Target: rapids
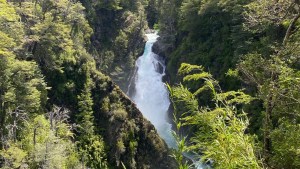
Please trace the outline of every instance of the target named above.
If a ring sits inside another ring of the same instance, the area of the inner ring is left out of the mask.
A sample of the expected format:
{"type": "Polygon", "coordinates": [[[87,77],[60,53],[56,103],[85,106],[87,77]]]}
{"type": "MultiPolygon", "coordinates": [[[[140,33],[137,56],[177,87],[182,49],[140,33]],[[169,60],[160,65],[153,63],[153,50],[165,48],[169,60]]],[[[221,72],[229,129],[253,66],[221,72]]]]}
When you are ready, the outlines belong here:
{"type": "MultiPolygon", "coordinates": [[[[170,105],[170,101],[168,91],[162,79],[165,74],[165,64],[163,59],[159,56],[152,52],[152,47],[159,37],[156,32],[151,34],[146,34],[148,40],[146,43],[143,55],[138,58],[136,62],[135,68],[135,72],[132,77],[127,93],[131,99],[135,102],[137,106],[146,118],[154,125],[157,130],[159,135],[164,139],[167,144],[169,148],[177,148],[176,143],[174,138],[171,133],[172,125],[169,123],[170,119],[168,119],[168,110],[170,105]]],[[[190,154],[189,152],[184,155],[195,163],[197,169],[203,169],[202,165],[195,161],[195,157],[190,154]]]]}

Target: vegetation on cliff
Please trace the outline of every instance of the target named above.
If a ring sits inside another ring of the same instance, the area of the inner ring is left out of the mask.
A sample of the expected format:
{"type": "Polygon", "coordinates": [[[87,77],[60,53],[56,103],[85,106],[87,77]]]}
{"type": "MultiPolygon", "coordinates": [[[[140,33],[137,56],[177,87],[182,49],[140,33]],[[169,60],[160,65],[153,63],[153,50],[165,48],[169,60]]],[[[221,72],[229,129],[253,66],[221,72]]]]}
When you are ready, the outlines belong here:
{"type": "Polygon", "coordinates": [[[96,68],[111,70],[97,61],[104,56],[113,63],[117,63],[116,60],[133,62],[133,57],[131,60],[123,58],[132,52],[130,57],[137,56],[138,45],[141,41],[134,40],[131,36],[142,39],[145,24],[142,16],[136,15],[144,5],[132,0],[133,4],[126,4],[127,1],[114,3],[100,2],[93,7],[98,12],[108,11],[112,14],[98,15],[107,19],[105,24],[122,24],[113,29],[95,24],[104,21],[100,18],[96,21],[97,16],[92,17],[92,9],[88,10],[79,1],[60,0],[26,1],[12,1],[0,0],[0,140],[0,168],[123,168],[122,166],[129,168],[173,168],[171,160],[168,156],[168,150],[166,144],[161,140],[152,124],[143,118],[142,114],[135,106],[111,80],[96,68]],[[92,52],[96,42],[95,35],[111,39],[101,39],[101,45],[107,45],[107,48],[99,48],[97,52],[92,52]],[[117,57],[111,59],[109,54],[101,55],[112,49],[115,53],[120,52],[117,57]],[[118,15],[119,22],[111,22],[109,15],[118,15]],[[140,32],[135,28],[141,23],[140,32]],[[108,29],[102,32],[97,29],[108,29]],[[128,45],[136,46],[129,49],[128,45]],[[85,17],[89,15],[89,21],[85,17]],[[106,34],[108,30],[112,34],[106,34]],[[122,50],[128,50],[125,54],[122,50]]]}
{"type": "MultiPolygon", "coordinates": [[[[183,101],[192,98],[188,104],[189,109],[183,109],[182,103],[175,102],[175,107],[180,107],[177,111],[184,115],[183,121],[192,128],[191,133],[192,137],[191,141],[197,146],[201,143],[198,151],[215,160],[214,164],[215,168],[256,168],[247,166],[245,161],[242,166],[236,166],[234,154],[238,150],[218,149],[211,149],[214,142],[203,146],[207,140],[212,141],[218,137],[206,138],[205,136],[211,134],[213,129],[222,121],[222,116],[210,119],[216,113],[223,112],[224,105],[217,96],[221,93],[213,93],[198,87],[208,83],[212,75],[216,78],[223,90],[228,91],[232,90],[245,92],[255,98],[251,103],[231,107],[225,111],[225,115],[236,114],[238,119],[234,116],[226,117],[222,124],[227,133],[218,133],[225,139],[235,133],[231,131],[232,120],[237,122],[242,120],[247,125],[236,127],[244,130],[240,133],[255,138],[254,152],[257,160],[262,161],[259,166],[263,168],[299,168],[299,140],[300,109],[299,66],[299,22],[300,4],[298,0],[188,0],[157,1],[161,3],[159,10],[158,25],[161,37],[156,46],[157,52],[165,55],[168,62],[168,68],[171,85],[180,82],[182,76],[177,71],[184,62],[191,64],[202,65],[204,70],[208,71],[211,75],[202,80],[195,75],[186,76],[183,80],[184,87],[177,87],[172,90],[177,95],[179,100],[183,101]],[[224,151],[229,152],[227,161],[218,158],[224,151]],[[213,124],[203,127],[211,119],[213,124]],[[247,112],[247,121],[241,111],[247,112]],[[197,108],[197,115],[191,113],[197,108]],[[230,161],[230,166],[224,165],[230,161]],[[169,10],[163,10],[168,6],[169,10]]],[[[227,149],[239,141],[234,139],[227,143],[227,149]]],[[[241,95],[228,95],[230,100],[241,95]]],[[[247,159],[254,159],[252,155],[247,159]]],[[[222,132],[218,128],[216,132],[222,132]]],[[[194,69],[191,73],[196,73],[194,69]]]]}
{"type": "Polygon", "coordinates": [[[130,74],[133,70],[136,58],[142,54],[144,46],[144,35],[148,25],[146,20],[147,14],[144,8],[148,6],[148,2],[143,0],[115,0],[103,1],[81,0],[87,14],[87,18],[94,31],[94,33],[91,38],[91,45],[89,46],[89,50],[96,60],[97,68],[112,78],[123,90],[127,90],[128,81],[130,74]]]}

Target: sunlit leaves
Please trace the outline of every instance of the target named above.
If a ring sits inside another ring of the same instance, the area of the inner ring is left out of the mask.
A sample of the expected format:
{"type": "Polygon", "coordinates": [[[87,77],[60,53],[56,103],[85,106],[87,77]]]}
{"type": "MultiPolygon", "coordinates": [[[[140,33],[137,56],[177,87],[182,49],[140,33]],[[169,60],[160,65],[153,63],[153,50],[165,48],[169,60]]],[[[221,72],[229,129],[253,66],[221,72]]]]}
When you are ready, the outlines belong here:
{"type": "Polygon", "coordinates": [[[174,102],[175,103],[174,108],[178,109],[180,111],[186,111],[181,113],[186,113],[193,114],[198,112],[198,102],[194,95],[185,87],[182,85],[180,85],[175,87],[170,87],[168,88],[170,93],[172,102],[174,102]]]}
{"type": "Polygon", "coordinates": [[[13,39],[11,38],[5,33],[1,31],[0,32],[0,54],[1,58],[3,56],[12,56],[12,52],[10,51],[14,48],[12,47],[15,47],[15,43],[13,39]]]}
{"type": "MultiPolygon", "coordinates": [[[[249,123],[248,119],[245,113],[240,113],[238,109],[236,108],[237,104],[243,104],[248,103],[253,99],[241,91],[219,92],[219,89],[215,91],[216,82],[206,71],[207,77],[186,79],[188,80],[205,80],[204,86],[207,86],[213,92],[215,105],[213,108],[207,107],[198,108],[198,102],[195,98],[194,95],[181,85],[177,87],[168,87],[170,92],[170,97],[174,105],[175,113],[182,110],[182,107],[186,108],[185,113],[175,123],[180,124],[179,129],[181,124],[195,128],[195,132],[191,139],[192,145],[188,147],[182,146],[191,151],[201,151],[203,154],[202,160],[212,159],[214,168],[226,169],[229,168],[253,168],[257,169],[261,168],[259,159],[258,161],[255,154],[254,139],[249,135],[245,134],[245,132],[249,123]]],[[[184,72],[190,76],[194,75],[199,76],[198,70],[204,72],[202,67],[193,65],[183,64],[178,72],[184,72]]],[[[180,138],[183,140],[177,142],[180,146],[181,142],[185,142],[185,138],[180,138]]],[[[175,154],[175,159],[180,162],[179,156],[175,154]]],[[[179,136],[175,135],[178,141],[179,136]]],[[[196,94],[202,94],[200,92],[196,94]]]]}
{"type": "MultiPolygon", "coordinates": [[[[75,107],[78,99],[79,111],[90,116],[84,116],[86,128],[93,131],[87,134],[86,138],[94,137],[92,101],[90,85],[77,99],[76,95],[82,90],[81,83],[91,83],[90,73],[95,70],[94,60],[86,50],[92,31],[85,17],[84,7],[78,2],[66,0],[24,1],[4,1],[0,0],[0,103],[0,125],[1,167],[19,168],[23,164],[30,168],[78,168],[80,158],[74,143],[75,137],[72,130],[73,125],[68,121],[69,115],[66,109],[55,107],[53,111],[49,112],[47,118],[41,114],[52,105],[46,105],[48,88],[45,81],[52,87],[50,98],[63,105],[75,107]],[[65,94],[70,91],[67,96],[74,95],[75,105],[70,104],[69,98],[53,96],[53,93],[65,94]],[[88,66],[81,66],[83,63],[88,66]],[[59,99],[65,101],[57,101],[59,99]]],[[[94,141],[88,155],[93,154],[94,168],[98,168],[99,160],[105,164],[104,156],[98,152],[104,153],[104,143],[98,135],[94,141]]],[[[83,158],[82,162],[87,163],[83,158]]]]}
{"type": "Polygon", "coordinates": [[[81,156],[84,163],[88,166],[94,168],[101,168],[106,169],[108,168],[106,160],[106,156],[104,146],[104,142],[102,138],[98,136],[94,135],[93,136],[91,135],[90,137],[85,139],[85,140],[82,139],[79,146],[79,152],[81,156]]]}
{"type": "Polygon", "coordinates": [[[273,131],[271,136],[273,141],[274,152],[274,156],[272,158],[272,162],[274,166],[282,168],[299,168],[300,166],[300,143],[299,145],[300,137],[300,124],[295,124],[294,122],[290,122],[283,120],[282,119],[280,126],[276,129],[273,131]]]}
{"type": "Polygon", "coordinates": [[[246,104],[250,103],[253,99],[252,97],[248,95],[241,91],[228,91],[230,92],[226,92],[217,94],[217,99],[220,100],[227,102],[225,103],[230,105],[235,104],[241,104],[245,103],[246,104]]]}
{"type": "Polygon", "coordinates": [[[5,167],[3,168],[18,168],[23,164],[25,163],[25,158],[27,155],[27,153],[23,150],[17,147],[17,146],[13,144],[7,149],[0,150],[0,156],[5,159],[4,165],[5,167]]]}
{"type": "Polygon", "coordinates": [[[295,0],[256,0],[251,3],[247,5],[246,4],[246,9],[244,13],[247,22],[245,22],[246,28],[250,30],[251,31],[256,31],[260,32],[265,30],[268,26],[273,25],[282,25],[286,26],[286,29],[293,21],[294,23],[293,18],[294,18],[298,19],[297,15],[299,15],[299,1],[295,0]]]}
{"type": "MultiPolygon", "coordinates": [[[[16,15],[14,8],[12,5],[8,4],[6,0],[0,0],[0,10],[1,8],[0,15],[0,22],[6,21],[11,22],[16,21],[18,19],[18,15],[16,15]]],[[[3,24],[2,22],[1,26],[3,24]]]]}
{"type": "MultiPolygon", "coordinates": [[[[5,93],[4,94],[4,103],[12,109],[18,107],[29,112],[36,112],[42,107],[40,107],[46,100],[45,95],[46,89],[46,85],[40,72],[37,66],[34,62],[22,61],[16,60],[12,58],[7,58],[6,65],[5,74],[0,75],[1,82],[6,82],[4,88],[2,89],[5,93]]],[[[5,62],[5,58],[1,58],[0,62],[5,62]]]]}
{"type": "MultiPolygon", "coordinates": [[[[185,137],[181,137],[174,131],[173,130],[172,134],[175,139],[177,147],[177,149],[174,149],[173,152],[172,157],[177,161],[178,165],[178,169],[189,169],[191,165],[188,164],[187,161],[184,161],[184,157],[183,153],[186,153],[188,150],[187,145],[186,147],[187,142],[187,138],[185,137]]],[[[180,123],[179,121],[178,123],[180,123]]]]}
{"type": "Polygon", "coordinates": [[[6,52],[8,51],[3,51],[3,47],[4,48],[12,50],[13,48],[12,49],[13,45],[15,47],[17,41],[18,43],[23,40],[20,39],[23,33],[22,25],[19,21],[19,16],[17,15],[13,6],[4,0],[3,1],[1,0],[0,3],[0,10],[1,8],[0,15],[0,56],[2,52],[6,52]]]}
{"type": "MultiPolygon", "coordinates": [[[[79,166],[78,156],[74,150],[76,146],[71,142],[70,137],[67,136],[70,129],[66,126],[65,131],[69,131],[61,135],[57,135],[56,131],[51,127],[49,119],[46,119],[43,115],[39,115],[32,120],[26,123],[24,130],[22,132],[22,138],[19,144],[21,145],[22,149],[29,153],[27,157],[26,156],[26,161],[28,165],[32,168],[38,167],[47,168],[60,168],[65,169],[69,167],[71,168],[75,167],[75,168],[79,166]]],[[[61,129],[64,125],[60,125],[61,129]]],[[[63,122],[60,123],[63,124],[63,122]]]]}

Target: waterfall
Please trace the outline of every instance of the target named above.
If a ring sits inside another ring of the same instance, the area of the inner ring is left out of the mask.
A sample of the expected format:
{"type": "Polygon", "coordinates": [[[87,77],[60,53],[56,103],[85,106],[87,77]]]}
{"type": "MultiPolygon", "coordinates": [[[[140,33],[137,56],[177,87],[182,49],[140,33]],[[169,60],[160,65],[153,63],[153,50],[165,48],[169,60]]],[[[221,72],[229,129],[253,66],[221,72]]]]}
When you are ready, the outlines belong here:
{"type": "MultiPolygon", "coordinates": [[[[131,80],[127,93],[136,104],[145,117],[154,125],[157,130],[159,135],[164,139],[167,144],[169,148],[176,148],[176,143],[171,133],[171,125],[168,118],[168,109],[170,105],[170,101],[168,91],[162,79],[165,74],[165,64],[163,59],[154,53],[152,51],[152,46],[156,41],[158,37],[157,33],[153,33],[151,34],[146,34],[148,40],[146,43],[143,55],[138,58],[136,62],[136,68],[131,80]]],[[[197,163],[194,157],[190,153],[186,153],[185,156],[193,161],[197,169],[201,169],[202,168],[201,164],[197,163]]]]}
{"type": "Polygon", "coordinates": [[[148,40],[145,45],[144,54],[137,59],[136,64],[136,70],[129,86],[129,91],[130,91],[130,88],[134,88],[134,91],[132,92],[128,92],[130,96],[140,110],[147,119],[154,125],[157,130],[159,134],[166,142],[169,147],[175,148],[176,144],[171,134],[171,125],[168,121],[168,109],[170,105],[170,102],[167,89],[162,79],[165,74],[165,65],[163,59],[159,57],[159,56],[152,52],[152,47],[158,37],[159,36],[155,33],[151,34],[146,34],[148,40]]]}

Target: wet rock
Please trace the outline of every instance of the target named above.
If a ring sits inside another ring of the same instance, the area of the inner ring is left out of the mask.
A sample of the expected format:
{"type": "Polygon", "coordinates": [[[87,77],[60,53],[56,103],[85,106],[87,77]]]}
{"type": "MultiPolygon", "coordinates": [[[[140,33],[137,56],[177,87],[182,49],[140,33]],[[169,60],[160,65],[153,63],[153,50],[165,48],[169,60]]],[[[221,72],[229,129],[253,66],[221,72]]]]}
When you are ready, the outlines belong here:
{"type": "Polygon", "coordinates": [[[158,73],[163,74],[164,72],[164,66],[160,63],[159,62],[155,65],[155,69],[158,73]]]}
{"type": "Polygon", "coordinates": [[[146,34],[155,33],[155,30],[151,29],[146,29],[145,32],[146,34]]]}

